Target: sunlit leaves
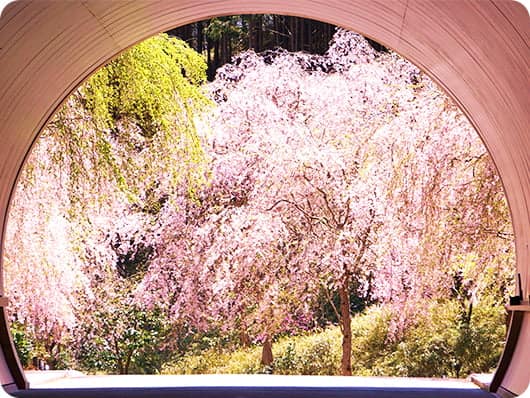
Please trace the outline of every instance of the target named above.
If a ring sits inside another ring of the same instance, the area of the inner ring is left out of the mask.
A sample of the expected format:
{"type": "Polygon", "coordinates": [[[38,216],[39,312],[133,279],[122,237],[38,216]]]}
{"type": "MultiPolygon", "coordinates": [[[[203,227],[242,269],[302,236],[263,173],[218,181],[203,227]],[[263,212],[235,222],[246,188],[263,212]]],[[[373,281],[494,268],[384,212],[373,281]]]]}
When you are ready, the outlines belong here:
{"type": "MultiPolygon", "coordinates": [[[[390,303],[389,326],[381,330],[395,341],[432,310],[433,303],[453,299],[463,321],[477,302],[503,302],[513,259],[513,245],[508,212],[499,179],[486,152],[466,118],[440,89],[414,66],[392,53],[376,53],[360,36],[339,30],[327,54],[316,56],[279,50],[262,56],[248,51],[218,71],[217,80],[205,87],[198,87],[204,80],[204,61],[181,42],[163,36],[155,37],[124,53],[87,81],[55,116],[36,148],[14,203],[6,260],[11,295],[21,301],[12,316],[22,322],[36,322],[36,328],[58,339],[80,320],[72,315],[74,309],[97,313],[102,333],[90,332],[92,355],[101,359],[99,367],[114,368],[121,349],[104,358],[96,351],[105,346],[113,330],[133,358],[141,341],[157,341],[130,325],[153,311],[164,316],[164,324],[187,333],[238,330],[246,341],[260,342],[283,333],[293,333],[318,326],[314,314],[326,299],[338,319],[337,299],[340,288],[363,306],[376,302],[390,303]],[[40,301],[16,288],[25,285],[34,291],[40,286],[54,286],[49,298],[40,301]],[[29,279],[27,269],[43,269],[37,277],[29,279]],[[203,95],[208,90],[216,105],[203,95]]],[[[463,333],[474,326],[469,319],[458,326],[463,333]]]]}

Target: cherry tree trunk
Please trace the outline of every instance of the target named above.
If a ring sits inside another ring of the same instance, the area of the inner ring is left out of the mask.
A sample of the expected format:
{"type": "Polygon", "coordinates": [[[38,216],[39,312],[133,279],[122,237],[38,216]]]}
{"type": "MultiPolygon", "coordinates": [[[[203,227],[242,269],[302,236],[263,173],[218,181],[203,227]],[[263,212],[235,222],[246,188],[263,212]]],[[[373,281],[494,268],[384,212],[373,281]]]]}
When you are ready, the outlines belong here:
{"type": "Polygon", "coordinates": [[[269,336],[268,335],[263,343],[261,362],[263,366],[272,366],[273,361],[272,344],[272,343],[269,336]]]}
{"type": "Polygon", "coordinates": [[[250,337],[246,331],[241,331],[239,335],[240,339],[240,342],[243,347],[248,347],[251,345],[251,341],[250,337]]]}
{"type": "Polygon", "coordinates": [[[350,302],[349,295],[349,291],[346,284],[343,284],[339,289],[340,304],[341,322],[343,339],[342,340],[342,349],[341,370],[342,376],[352,376],[351,359],[352,342],[351,325],[350,302]]]}

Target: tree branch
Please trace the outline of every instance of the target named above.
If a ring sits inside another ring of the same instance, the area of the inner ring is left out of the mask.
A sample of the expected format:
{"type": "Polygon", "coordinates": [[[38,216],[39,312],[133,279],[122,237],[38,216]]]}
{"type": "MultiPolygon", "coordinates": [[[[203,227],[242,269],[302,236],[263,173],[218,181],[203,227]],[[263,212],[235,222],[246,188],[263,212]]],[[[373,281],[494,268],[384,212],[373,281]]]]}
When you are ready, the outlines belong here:
{"type": "Polygon", "coordinates": [[[339,322],[339,326],[342,334],[343,331],[343,326],[341,320],[341,316],[333,301],[332,297],[331,297],[327,286],[323,283],[325,282],[320,282],[323,287],[326,298],[331,306],[339,322]]]}

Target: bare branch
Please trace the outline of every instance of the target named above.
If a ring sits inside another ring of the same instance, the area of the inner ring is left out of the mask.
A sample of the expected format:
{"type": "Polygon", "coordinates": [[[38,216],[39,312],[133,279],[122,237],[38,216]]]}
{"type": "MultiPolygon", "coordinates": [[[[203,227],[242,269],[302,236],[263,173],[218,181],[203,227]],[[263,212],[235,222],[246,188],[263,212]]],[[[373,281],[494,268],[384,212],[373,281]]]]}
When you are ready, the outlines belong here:
{"type": "Polygon", "coordinates": [[[327,286],[326,285],[322,280],[321,284],[323,288],[326,298],[331,306],[339,322],[339,326],[342,333],[343,332],[343,328],[340,314],[334,303],[327,286]]]}
{"type": "Polygon", "coordinates": [[[303,177],[303,178],[315,189],[319,192],[324,200],[325,205],[331,216],[334,224],[335,224],[335,227],[339,227],[339,222],[338,222],[334,211],[333,211],[329,202],[327,193],[322,189],[311,182],[311,180],[307,177],[305,173],[304,172],[303,177]]]}

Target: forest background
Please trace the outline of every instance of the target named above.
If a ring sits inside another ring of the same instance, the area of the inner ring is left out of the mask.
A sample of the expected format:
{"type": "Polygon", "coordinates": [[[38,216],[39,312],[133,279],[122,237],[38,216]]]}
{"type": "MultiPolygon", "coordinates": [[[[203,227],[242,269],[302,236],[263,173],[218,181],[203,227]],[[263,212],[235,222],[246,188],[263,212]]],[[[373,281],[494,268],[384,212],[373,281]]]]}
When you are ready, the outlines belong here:
{"type": "Polygon", "coordinates": [[[48,124],[35,145],[22,174],[11,207],[5,251],[6,285],[13,336],[24,367],[35,367],[44,361],[53,369],[74,368],[92,372],[123,373],[219,373],[338,374],[458,377],[494,369],[503,346],[506,315],[504,308],[514,274],[513,234],[501,182],[482,142],[458,108],[423,72],[376,42],[326,24],[294,17],[258,15],[223,17],[200,22],[151,38],[124,53],[81,85],[48,124]]]}

